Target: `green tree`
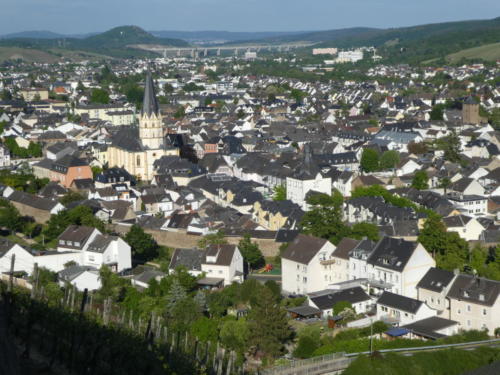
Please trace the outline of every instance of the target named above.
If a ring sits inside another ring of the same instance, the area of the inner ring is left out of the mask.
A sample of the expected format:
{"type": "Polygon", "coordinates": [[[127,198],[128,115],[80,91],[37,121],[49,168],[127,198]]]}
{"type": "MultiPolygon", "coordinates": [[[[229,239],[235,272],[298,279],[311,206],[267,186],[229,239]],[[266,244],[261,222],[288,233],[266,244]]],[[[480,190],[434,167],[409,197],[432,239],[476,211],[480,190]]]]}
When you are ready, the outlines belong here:
{"type": "Polygon", "coordinates": [[[224,232],[222,231],[218,231],[218,232],[206,235],[201,239],[198,242],[198,247],[203,248],[205,248],[211,245],[222,245],[227,244],[227,240],[225,239],[224,232]]]}
{"type": "Polygon", "coordinates": [[[100,173],[102,173],[103,169],[100,167],[96,166],[92,166],[91,168],[94,180],[100,173]]]}
{"type": "Polygon", "coordinates": [[[247,262],[251,269],[257,269],[263,267],[265,264],[265,260],[263,255],[257,243],[251,241],[251,238],[249,234],[245,234],[243,238],[239,242],[238,247],[243,257],[245,262],[247,262]]]}
{"type": "Polygon", "coordinates": [[[431,111],[430,114],[430,120],[435,121],[441,121],[443,120],[444,110],[444,106],[440,104],[433,106],[431,111]]]}
{"type": "Polygon", "coordinates": [[[416,172],[412,181],[412,185],[411,186],[416,189],[421,190],[427,189],[429,188],[428,181],[428,176],[426,172],[427,171],[421,170],[416,172]]]}
{"type": "Polygon", "coordinates": [[[7,229],[10,232],[15,232],[22,229],[23,223],[22,219],[16,207],[6,199],[0,198],[0,227],[7,229]]]}
{"type": "Polygon", "coordinates": [[[108,91],[104,89],[99,88],[95,88],[91,90],[90,100],[92,103],[101,104],[108,104],[110,100],[108,91]]]}
{"type": "Polygon", "coordinates": [[[174,118],[177,119],[181,119],[185,117],[185,115],[186,115],[184,106],[180,105],[177,110],[174,114],[174,118]]]}
{"type": "Polygon", "coordinates": [[[91,208],[87,206],[78,206],[70,210],[65,210],[61,211],[55,215],[51,215],[46,227],[43,232],[45,241],[50,241],[58,237],[70,225],[83,225],[93,227],[105,233],[105,223],[95,217],[91,208]]]}
{"type": "Polygon", "coordinates": [[[348,236],[350,232],[349,228],[343,223],[341,210],[343,198],[338,191],[334,191],[332,196],[325,194],[317,194],[311,195],[306,201],[312,208],[303,215],[301,222],[301,227],[303,232],[308,234],[327,239],[336,244],[344,237],[348,236]]]}
{"type": "Polygon", "coordinates": [[[296,103],[302,103],[303,99],[308,96],[307,95],[304,91],[297,89],[292,89],[290,93],[290,97],[295,100],[296,103]]]}
{"type": "Polygon", "coordinates": [[[221,342],[225,347],[229,349],[234,350],[239,353],[245,353],[248,348],[248,343],[250,335],[249,325],[245,319],[241,319],[235,320],[231,319],[223,322],[220,331],[220,338],[221,342]]]}
{"type": "Polygon", "coordinates": [[[361,169],[365,172],[369,173],[370,172],[374,172],[378,170],[379,170],[379,156],[376,150],[369,148],[365,148],[363,151],[361,158],[360,165],[361,169]]]}
{"type": "Polygon", "coordinates": [[[335,315],[339,315],[346,309],[353,309],[353,307],[351,303],[347,301],[340,301],[336,303],[335,303],[333,307],[333,314],[335,315]]]}
{"type": "Polygon", "coordinates": [[[444,195],[448,194],[447,193],[447,189],[451,186],[451,182],[450,178],[446,177],[444,177],[439,180],[439,187],[444,189],[444,195]]]}
{"type": "Polygon", "coordinates": [[[274,194],[273,195],[273,200],[276,201],[282,201],[286,200],[287,193],[285,185],[276,185],[273,189],[274,194]]]}
{"type": "Polygon", "coordinates": [[[384,170],[391,169],[395,168],[399,163],[400,161],[400,157],[398,152],[394,150],[391,150],[384,152],[380,158],[380,168],[384,170]]]}
{"type": "Polygon", "coordinates": [[[361,239],[365,237],[370,240],[374,241],[378,241],[379,237],[379,232],[378,228],[375,224],[363,222],[354,224],[351,228],[351,232],[350,237],[357,239],[361,239]]]}
{"type": "Polygon", "coordinates": [[[452,133],[445,137],[437,139],[435,142],[435,147],[439,150],[444,151],[444,156],[445,160],[452,162],[461,162],[460,148],[461,150],[461,144],[460,140],[458,136],[454,131],[452,133]]]}
{"type": "Polygon", "coordinates": [[[12,100],[12,95],[10,91],[6,89],[3,89],[0,93],[0,99],[4,101],[7,101],[12,100]]]}
{"type": "Polygon", "coordinates": [[[318,327],[306,327],[299,332],[299,338],[297,346],[293,353],[294,357],[304,359],[312,357],[314,352],[319,347],[321,342],[320,337],[320,332],[318,327]]]}
{"type": "Polygon", "coordinates": [[[290,328],[288,325],[288,320],[286,310],[276,302],[272,292],[265,287],[261,292],[259,297],[252,306],[248,318],[250,334],[249,340],[257,349],[262,351],[267,357],[276,357],[282,352],[285,342],[290,338],[291,334],[290,328]]]}
{"type": "Polygon", "coordinates": [[[143,229],[139,225],[134,224],[131,228],[129,232],[125,236],[125,241],[131,246],[133,257],[139,259],[143,261],[149,261],[157,257],[159,253],[159,245],[154,239],[151,234],[145,233],[143,229]]]}
{"type": "Polygon", "coordinates": [[[85,91],[85,87],[81,81],[79,80],[77,85],[76,90],[79,93],[83,93],[85,91]]]}
{"type": "Polygon", "coordinates": [[[85,200],[85,196],[77,192],[72,191],[68,191],[64,196],[59,199],[60,203],[66,206],[70,203],[74,202],[79,201],[85,200]]]}
{"type": "Polygon", "coordinates": [[[121,290],[124,286],[123,280],[106,265],[102,265],[99,271],[99,278],[101,283],[101,287],[98,292],[98,294],[102,299],[111,298],[114,300],[117,300],[121,290]]]}

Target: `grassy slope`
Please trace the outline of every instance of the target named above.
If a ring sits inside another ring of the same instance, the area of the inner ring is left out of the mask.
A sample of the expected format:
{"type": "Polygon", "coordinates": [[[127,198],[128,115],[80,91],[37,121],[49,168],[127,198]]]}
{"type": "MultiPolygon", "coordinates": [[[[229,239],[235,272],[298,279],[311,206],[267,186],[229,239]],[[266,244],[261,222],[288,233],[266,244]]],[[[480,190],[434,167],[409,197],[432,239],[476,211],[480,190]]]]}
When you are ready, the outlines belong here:
{"type": "Polygon", "coordinates": [[[21,59],[27,62],[54,63],[63,57],[78,61],[81,60],[110,58],[107,56],[84,51],[57,49],[53,49],[41,50],[32,48],[10,47],[4,47],[0,46],[0,61],[21,59]]]}
{"type": "Polygon", "coordinates": [[[500,59],[500,43],[492,43],[494,44],[489,44],[478,47],[467,49],[448,55],[448,59],[452,62],[456,62],[463,58],[470,59],[481,59],[489,61],[495,61],[500,59]]]}

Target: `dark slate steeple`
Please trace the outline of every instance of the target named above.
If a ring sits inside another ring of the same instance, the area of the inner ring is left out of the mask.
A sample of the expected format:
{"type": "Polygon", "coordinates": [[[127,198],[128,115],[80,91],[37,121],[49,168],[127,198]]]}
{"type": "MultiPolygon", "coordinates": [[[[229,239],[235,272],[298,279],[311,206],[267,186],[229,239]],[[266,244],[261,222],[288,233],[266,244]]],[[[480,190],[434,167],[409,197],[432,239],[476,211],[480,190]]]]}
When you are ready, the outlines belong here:
{"type": "Polygon", "coordinates": [[[300,180],[306,180],[315,179],[320,170],[318,166],[315,162],[313,158],[313,152],[311,147],[309,143],[304,145],[303,154],[303,159],[297,170],[294,172],[293,177],[300,180]]]}
{"type": "Polygon", "coordinates": [[[141,115],[147,114],[145,115],[150,116],[153,114],[159,115],[159,105],[156,96],[155,88],[150,69],[148,67],[146,79],[145,84],[145,89],[142,110],[141,115]]]}

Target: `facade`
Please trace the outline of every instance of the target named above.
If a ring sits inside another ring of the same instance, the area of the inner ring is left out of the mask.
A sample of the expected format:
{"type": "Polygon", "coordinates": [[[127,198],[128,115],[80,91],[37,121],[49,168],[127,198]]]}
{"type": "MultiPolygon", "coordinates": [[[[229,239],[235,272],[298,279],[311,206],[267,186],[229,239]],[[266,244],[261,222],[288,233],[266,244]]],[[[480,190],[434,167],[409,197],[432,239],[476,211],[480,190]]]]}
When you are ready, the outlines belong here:
{"type": "Polygon", "coordinates": [[[403,296],[386,291],[381,295],[377,301],[377,312],[376,319],[381,320],[396,326],[404,325],[427,318],[436,316],[436,311],[432,309],[423,302],[415,299],[403,296]]]}
{"type": "Polygon", "coordinates": [[[282,255],[281,268],[282,266],[282,289],[284,294],[302,295],[319,291],[327,288],[331,281],[329,278],[331,269],[329,262],[331,256],[335,249],[335,246],[327,240],[307,235],[299,234],[294,240],[286,249],[282,255]]]}
{"type": "Polygon", "coordinates": [[[20,94],[26,102],[31,102],[35,101],[48,100],[49,98],[49,92],[47,89],[43,88],[31,88],[27,89],[24,89],[19,92],[20,94]]]}
{"type": "Polygon", "coordinates": [[[153,80],[149,71],[146,80],[146,85],[143,106],[139,120],[139,127],[124,127],[114,136],[112,144],[108,147],[104,158],[109,167],[122,167],[131,174],[142,180],[151,181],[154,176],[154,162],[163,156],[170,155],[178,155],[180,151],[176,148],[167,146],[165,140],[162,120],[155,92],[153,80]]]}
{"type": "Polygon", "coordinates": [[[48,178],[52,181],[56,181],[65,187],[69,188],[75,180],[88,179],[93,179],[93,174],[90,165],[85,160],[77,158],[68,154],[57,160],[45,159],[33,166],[33,173],[40,178],[48,178]]]}
{"type": "Polygon", "coordinates": [[[4,145],[0,145],[0,168],[7,167],[9,167],[11,164],[10,151],[4,145]]]}

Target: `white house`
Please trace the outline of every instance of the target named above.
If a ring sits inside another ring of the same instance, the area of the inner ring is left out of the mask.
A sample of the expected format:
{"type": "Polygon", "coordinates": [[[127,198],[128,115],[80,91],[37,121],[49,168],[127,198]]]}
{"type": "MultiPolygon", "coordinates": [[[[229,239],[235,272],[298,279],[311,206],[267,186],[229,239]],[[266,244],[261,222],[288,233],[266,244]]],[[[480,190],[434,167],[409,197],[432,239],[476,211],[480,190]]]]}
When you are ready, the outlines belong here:
{"type": "Polygon", "coordinates": [[[186,267],[191,275],[196,276],[203,274],[214,281],[218,281],[222,282],[224,286],[230,285],[234,282],[243,282],[244,278],[244,270],[243,257],[238,247],[235,245],[223,244],[225,245],[211,245],[206,250],[192,249],[176,249],[173,254],[169,266],[169,271],[174,271],[178,266],[186,267]]]}
{"type": "Polygon", "coordinates": [[[485,229],[475,218],[463,215],[457,215],[455,216],[450,216],[443,219],[443,222],[449,231],[458,232],[459,236],[467,241],[478,240],[481,234],[485,229]]]}
{"type": "Polygon", "coordinates": [[[381,320],[396,326],[406,325],[429,317],[436,316],[436,310],[432,309],[423,302],[418,300],[389,292],[385,291],[379,298],[376,303],[377,307],[377,311],[376,316],[377,320],[381,320]]]}
{"type": "Polygon", "coordinates": [[[319,291],[327,288],[329,284],[336,281],[330,279],[332,272],[331,256],[335,249],[335,246],[327,240],[302,234],[299,234],[288,246],[281,256],[282,276],[282,290],[284,294],[297,294],[301,295],[319,291]]]}
{"type": "Polygon", "coordinates": [[[95,268],[90,266],[86,266],[74,265],[64,269],[58,273],[58,280],[61,287],[65,286],[65,283],[69,283],[81,291],[85,290],[92,291],[100,289],[102,284],[100,279],[99,270],[95,268]]]}
{"type": "Polygon", "coordinates": [[[329,316],[333,316],[333,308],[336,303],[345,301],[351,303],[352,306],[356,313],[365,313],[371,310],[373,306],[373,302],[370,296],[359,286],[340,290],[334,290],[328,289],[309,294],[308,295],[308,305],[314,307],[322,311],[323,317],[329,316]]]}
{"type": "Polygon", "coordinates": [[[368,268],[368,278],[375,283],[388,284],[391,286],[390,290],[394,293],[413,298],[417,298],[417,291],[416,287],[418,283],[431,267],[435,267],[435,261],[432,257],[420,243],[408,241],[400,238],[385,237],[378,242],[373,251],[369,256],[367,260],[368,268]]]}

